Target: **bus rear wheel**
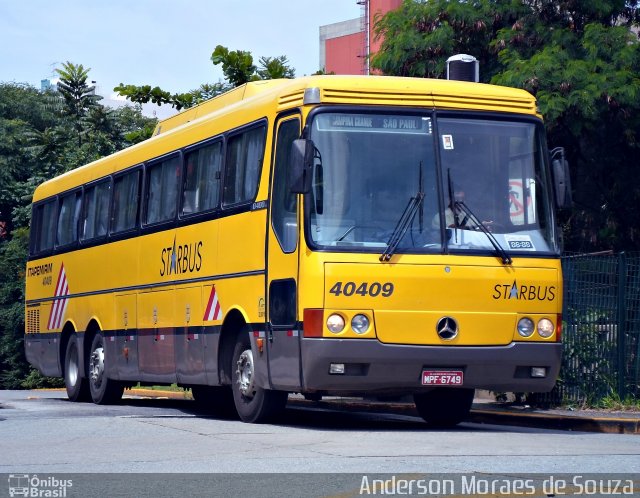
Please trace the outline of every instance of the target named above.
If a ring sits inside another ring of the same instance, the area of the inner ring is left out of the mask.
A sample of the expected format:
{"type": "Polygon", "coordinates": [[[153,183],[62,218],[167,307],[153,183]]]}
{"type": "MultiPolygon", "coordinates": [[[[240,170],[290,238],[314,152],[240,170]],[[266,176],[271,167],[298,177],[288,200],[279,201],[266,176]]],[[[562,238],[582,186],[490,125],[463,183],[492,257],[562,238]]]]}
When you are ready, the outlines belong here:
{"type": "Polygon", "coordinates": [[[121,399],[125,385],[117,381],[108,378],[106,373],[107,359],[105,352],[105,343],[102,335],[99,331],[93,338],[89,358],[89,366],[88,370],[90,393],[95,404],[111,404],[115,403],[121,399]]]}
{"type": "Polygon", "coordinates": [[[255,366],[248,334],[243,332],[235,346],[232,361],[232,392],[237,413],[242,421],[253,423],[262,423],[272,420],[283,411],[286,404],[288,396],[287,392],[264,389],[255,385],[255,366]]]}
{"type": "Polygon", "coordinates": [[[81,375],[80,362],[80,358],[78,346],[78,340],[76,334],[72,332],[67,344],[64,360],[64,378],[67,394],[70,401],[77,402],[89,401],[91,398],[87,379],[81,375]]]}
{"type": "Polygon", "coordinates": [[[414,401],[419,415],[426,421],[429,426],[445,428],[454,426],[462,422],[467,418],[471,408],[475,392],[474,389],[448,388],[436,388],[427,392],[414,394],[414,401]]]}

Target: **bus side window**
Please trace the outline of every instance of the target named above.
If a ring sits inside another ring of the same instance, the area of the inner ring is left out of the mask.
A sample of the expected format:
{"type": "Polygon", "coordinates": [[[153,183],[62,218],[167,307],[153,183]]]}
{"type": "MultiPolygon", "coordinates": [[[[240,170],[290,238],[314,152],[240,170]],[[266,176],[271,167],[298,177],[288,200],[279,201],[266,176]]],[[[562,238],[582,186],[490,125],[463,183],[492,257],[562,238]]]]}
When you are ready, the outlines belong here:
{"type": "Polygon", "coordinates": [[[264,152],[266,126],[260,126],[230,137],[228,142],[224,176],[223,201],[224,205],[230,205],[248,202],[254,199],[257,192],[262,160],[264,152]]]}
{"type": "Polygon", "coordinates": [[[107,180],[87,188],[84,195],[84,205],[82,221],[82,239],[87,240],[104,236],[107,232],[109,203],[111,182],[107,180]]]}
{"type": "Polygon", "coordinates": [[[292,119],[282,123],[278,129],[277,141],[271,204],[272,214],[272,226],[283,252],[288,253],[294,251],[297,245],[297,195],[291,192],[289,182],[290,176],[289,172],[292,141],[299,137],[299,119],[292,119]]]}
{"type": "Polygon", "coordinates": [[[60,199],[57,229],[56,246],[65,246],[73,243],[78,240],[78,223],[80,212],[81,198],[80,191],[66,195],[60,199]]]}
{"type": "Polygon", "coordinates": [[[140,181],[140,170],[136,170],[116,178],[114,182],[113,209],[111,221],[111,229],[112,233],[121,232],[135,228],[138,222],[140,181]]]}
{"type": "Polygon", "coordinates": [[[149,166],[148,171],[147,191],[146,196],[147,203],[146,218],[146,224],[152,224],[172,220],[176,214],[181,161],[179,156],[174,156],[170,158],[149,166]]]}
{"type": "Polygon", "coordinates": [[[55,210],[56,204],[54,199],[43,204],[37,205],[34,211],[31,236],[32,240],[31,249],[32,254],[38,254],[53,249],[54,241],[56,218],[56,214],[55,210]]]}
{"type": "Polygon", "coordinates": [[[218,207],[219,193],[220,172],[222,161],[222,142],[220,141],[188,153],[185,157],[185,172],[181,215],[187,215],[211,210],[218,207]]]}

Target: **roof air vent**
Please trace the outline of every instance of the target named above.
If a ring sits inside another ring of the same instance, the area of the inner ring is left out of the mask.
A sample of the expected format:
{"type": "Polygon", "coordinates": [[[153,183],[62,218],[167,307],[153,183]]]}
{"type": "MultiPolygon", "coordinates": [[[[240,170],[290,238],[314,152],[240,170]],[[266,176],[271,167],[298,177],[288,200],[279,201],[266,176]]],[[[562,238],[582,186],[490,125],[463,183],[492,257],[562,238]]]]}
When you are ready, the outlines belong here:
{"type": "Polygon", "coordinates": [[[446,62],[447,74],[447,80],[455,80],[477,82],[479,81],[479,62],[475,57],[465,54],[459,54],[450,57],[446,62]]]}

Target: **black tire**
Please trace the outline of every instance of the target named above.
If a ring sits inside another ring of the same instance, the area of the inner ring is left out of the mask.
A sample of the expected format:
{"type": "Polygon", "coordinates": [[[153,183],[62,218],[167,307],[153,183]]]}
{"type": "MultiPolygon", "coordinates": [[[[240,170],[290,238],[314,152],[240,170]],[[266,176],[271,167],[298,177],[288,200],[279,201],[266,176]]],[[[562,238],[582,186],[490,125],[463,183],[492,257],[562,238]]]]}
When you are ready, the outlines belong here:
{"type": "Polygon", "coordinates": [[[232,358],[232,390],[236,411],[242,421],[252,423],[262,423],[274,420],[284,409],[287,401],[288,393],[284,391],[267,390],[253,385],[254,373],[253,354],[251,348],[248,333],[242,332],[235,346],[232,358]]]}
{"type": "Polygon", "coordinates": [[[125,385],[107,377],[106,373],[107,357],[105,347],[105,342],[102,335],[99,331],[93,338],[88,360],[88,374],[91,397],[96,404],[112,404],[117,402],[121,399],[125,385]]]}
{"type": "Polygon", "coordinates": [[[66,349],[64,360],[64,378],[67,394],[70,401],[75,402],[81,402],[90,401],[91,397],[87,378],[82,376],[82,372],[77,337],[74,332],[69,338],[66,349]]]}
{"type": "Polygon", "coordinates": [[[198,408],[199,409],[215,416],[231,419],[238,419],[238,414],[235,408],[233,393],[230,386],[210,386],[196,385],[191,388],[193,398],[198,408]]]}
{"type": "Polygon", "coordinates": [[[414,394],[414,401],[418,412],[422,418],[426,421],[429,426],[443,428],[452,427],[462,422],[467,418],[471,408],[475,392],[474,389],[452,388],[436,388],[427,392],[414,394]]]}

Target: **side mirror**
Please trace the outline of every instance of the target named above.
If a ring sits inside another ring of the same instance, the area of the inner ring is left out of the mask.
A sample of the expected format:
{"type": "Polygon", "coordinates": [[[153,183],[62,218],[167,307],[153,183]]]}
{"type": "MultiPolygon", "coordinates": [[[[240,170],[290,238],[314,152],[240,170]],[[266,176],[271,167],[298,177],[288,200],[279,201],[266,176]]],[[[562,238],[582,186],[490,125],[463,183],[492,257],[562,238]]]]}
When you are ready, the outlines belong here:
{"type": "Polygon", "coordinates": [[[552,169],[555,190],[556,204],[559,209],[570,209],[572,206],[572,198],[569,165],[565,158],[564,148],[558,147],[551,151],[552,169]]]}
{"type": "Polygon", "coordinates": [[[311,140],[303,139],[295,139],[292,144],[291,149],[289,171],[289,183],[291,193],[300,194],[308,193],[311,188],[312,173],[313,167],[314,150],[315,146],[311,140]]]}

